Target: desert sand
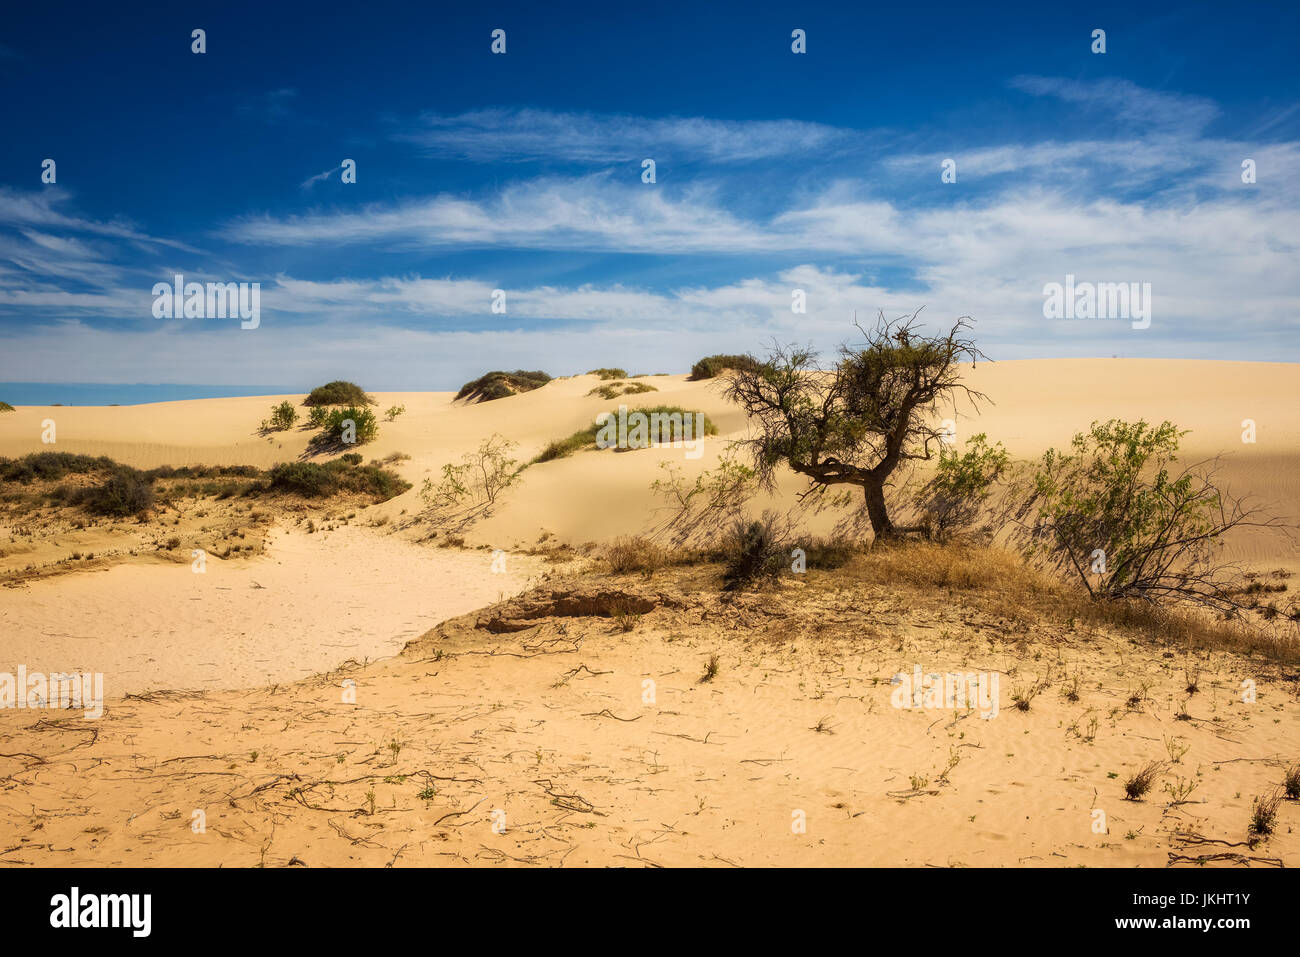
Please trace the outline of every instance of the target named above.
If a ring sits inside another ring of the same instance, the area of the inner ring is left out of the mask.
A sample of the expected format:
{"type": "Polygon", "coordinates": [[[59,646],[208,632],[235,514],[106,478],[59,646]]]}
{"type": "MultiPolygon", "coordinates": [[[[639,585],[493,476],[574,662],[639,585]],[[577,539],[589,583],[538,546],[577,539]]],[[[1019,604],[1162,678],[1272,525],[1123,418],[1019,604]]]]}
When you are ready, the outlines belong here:
{"type": "MultiPolygon", "coordinates": [[[[1230,650],[1175,647],[1017,607],[996,573],[923,587],[862,565],[785,582],[772,594],[721,596],[715,569],[669,569],[650,578],[610,575],[595,556],[614,537],[645,532],[663,504],[648,488],[665,462],[698,475],[746,425],[711,382],[646,376],[658,391],[611,401],[587,395],[599,380],[579,375],[519,396],[466,406],[447,393],[377,393],[378,407],[407,406],[365,449],[367,457],[411,456],[391,466],[415,487],[380,505],[343,507],[308,534],[301,516],[229,514],[258,547],[211,560],[205,575],[191,573],[187,548],[128,548],[101,527],[62,528],[53,536],[0,526],[0,571],[51,570],[0,588],[0,669],[103,671],[108,699],[104,718],[10,709],[0,714],[0,860],[10,865],[758,865],[787,864],[1159,866],[1220,853],[1257,865],[1300,863],[1300,807],[1283,801],[1277,832],[1265,843],[1245,845],[1250,805],[1300,759],[1300,699],[1295,669],[1230,650]],[[528,468],[489,515],[450,544],[421,527],[419,485],[495,432],[515,441],[522,462],[616,405],[674,404],[706,412],[720,428],[696,461],[676,449],[583,453],[528,468]],[[999,675],[999,714],[893,707],[893,676],[917,667],[999,675]],[[1166,765],[1145,801],[1124,801],[1123,780],[1155,759],[1166,765]],[[1040,686],[1027,712],[1012,706],[1013,693],[1040,686]],[[1242,681],[1255,682],[1258,700],[1243,701],[1242,681]],[[505,552],[506,573],[492,570],[493,551],[505,552]],[[717,676],[700,680],[716,654],[717,676]]],[[[1228,486],[1294,516],[1300,497],[1300,376],[1290,364],[1097,359],[983,363],[965,380],[993,400],[978,412],[955,410],[959,440],[980,430],[1027,458],[1110,416],[1177,422],[1188,461],[1223,454],[1228,486]],[[1242,443],[1243,419],[1256,422],[1257,442],[1242,443]]],[[[270,406],[292,395],[113,407],[23,407],[0,416],[0,456],[53,449],[106,456],[135,467],[278,463],[304,455],[308,432],[256,433],[270,406]],[[55,420],[57,443],[41,444],[45,419],[55,420]]],[[[1228,557],[1260,572],[1300,572],[1292,540],[1250,533],[1228,542],[1228,557]]],[[[787,504],[802,486],[791,477],[776,499],[787,504]]],[[[179,531],[198,536],[200,520],[187,517],[179,531]]]]}

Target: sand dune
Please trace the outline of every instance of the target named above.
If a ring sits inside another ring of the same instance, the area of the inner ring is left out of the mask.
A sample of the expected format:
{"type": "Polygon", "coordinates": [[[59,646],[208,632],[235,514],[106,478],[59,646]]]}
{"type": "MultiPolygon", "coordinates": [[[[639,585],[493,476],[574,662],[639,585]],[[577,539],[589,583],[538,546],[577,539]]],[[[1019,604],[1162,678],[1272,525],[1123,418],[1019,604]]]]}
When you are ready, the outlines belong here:
{"type": "MultiPolygon", "coordinates": [[[[663,503],[649,491],[662,462],[698,475],[747,425],[711,382],[647,376],[658,391],[613,401],[588,396],[598,379],[578,375],[521,396],[467,406],[448,393],[378,393],[379,408],[407,406],[364,450],[367,457],[407,454],[392,467],[415,487],[390,501],[337,515],[310,534],[302,515],[278,512],[260,519],[258,548],[212,560],[203,576],[144,530],[115,551],[111,528],[70,528],[43,542],[0,527],[0,556],[14,568],[77,548],[96,552],[96,561],[0,589],[0,653],[32,670],[104,672],[110,709],[101,722],[12,710],[0,713],[3,768],[0,838],[6,864],[633,864],[1161,865],[1200,846],[1187,833],[1240,842],[1253,795],[1266,792],[1300,747],[1294,676],[1225,651],[1166,650],[1111,631],[973,606],[962,592],[912,595],[865,580],[844,591],[834,578],[787,583],[774,595],[721,599],[715,572],[674,574],[648,583],[569,568],[558,580],[572,594],[600,587],[648,608],[629,633],[613,628],[609,604],[495,627],[517,604],[435,625],[523,592],[553,574],[534,547],[604,542],[649,528],[663,503]],[[456,549],[422,525],[419,485],[495,432],[515,442],[522,462],[621,402],[633,407],[668,403],[706,412],[721,429],[695,461],[676,448],[584,453],[530,467],[456,549]],[[890,708],[891,676],[919,664],[1001,674],[1003,716],[995,721],[890,708]],[[1196,780],[1195,803],[1124,802],[1119,782],[1165,750],[1168,737],[1193,749],[1161,781],[1196,780]],[[1049,673],[1054,682],[1027,714],[1011,709],[1012,688],[1049,673]],[[1073,670],[1084,682],[1078,702],[1064,698],[1060,676],[1073,670]],[[1240,703],[1243,678],[1261,682],[1260,706],[1240,703]],[[703,662],[716,653],[723,669],[716,683],[699,681],[703,662]],[[1186,667],[1205,672],[1202,694],[1186,694],[1186,667]],[[492,572],[490,548],[507,550],[507,575],[492,572]],[[339,697],[345,676],[358,682],[355,704],[339,697]],[[209,814],[206,833],[190,830],[193,809],[209,814]],[[641,698],[648,678],[659,688],[653,709],[641,698]],[[1108,830],[1090,830],[1095,809],[1107,811],[1108,830]],[[806,812],[807,832],[791,832],[792,812],[806,812]],[[507,830],[493,831],[495,810],[505,811],[507,830]],[[1124,704],[1145,683],[1143,704],[1124,704]]],[[[1229,487],[1293,514],[1300,499],[1300,377],[1292,364],[1094,359],[981,364],[966,380],[993,400],[976,414],[957,409],[958,439],[980,430],[1027,458],[1106,417],[1170,419],[1186,430],[1187,460],[1223,454],[1229,487]],[[1242,443],[1242,419],[1255,420],[1258,442],[1242,443]]],[[[256,433],[279,395],[107,408],[25,407],[0,416],[0,456],[50,449],[105,455],[130,465],[270,464],[304,457],[311,432],[256,433]],[[44,419],[58,428],[54,446],[40,442],[44,419]]],[[[1229,541],[1229,556],[1256,568],[1300,570],[1293,541],[1252,533],[1229,541]]],[[[1294,809],[1287,804],[1285,828],[1258,856],[1297,864],[1294,809]]],[[[784,479],[777,502],[790,504],[801,483],[784,479]]]]}

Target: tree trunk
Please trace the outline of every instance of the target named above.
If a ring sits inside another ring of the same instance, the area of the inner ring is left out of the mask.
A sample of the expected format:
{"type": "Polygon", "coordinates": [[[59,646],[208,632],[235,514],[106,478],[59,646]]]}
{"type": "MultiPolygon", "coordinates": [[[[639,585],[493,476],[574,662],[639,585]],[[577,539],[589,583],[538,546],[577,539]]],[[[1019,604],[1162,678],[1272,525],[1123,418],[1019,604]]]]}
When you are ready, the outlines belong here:
{"type": "Polygon", "coordinates": [[[888,515],[885,502],[883,483],[874,482],[869,480],[864,486],[865,502],[875,538],[878,539],[894,537],[896,530],[888,515]]]}

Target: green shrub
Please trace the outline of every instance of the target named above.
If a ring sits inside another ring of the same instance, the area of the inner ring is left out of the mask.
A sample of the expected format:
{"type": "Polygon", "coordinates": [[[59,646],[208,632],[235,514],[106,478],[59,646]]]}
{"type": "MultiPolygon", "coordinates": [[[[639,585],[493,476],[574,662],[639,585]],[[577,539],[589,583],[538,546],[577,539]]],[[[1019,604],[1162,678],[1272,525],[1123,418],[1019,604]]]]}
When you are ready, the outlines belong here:
{"type": "Polygon", "coordinates": [[[285,401],[273,407],[270,422],[270,428],[274,430],[285,430],[291,428],[298,418],[298,414],[291,402],[285,401]]]}
{"type": "Polygon", "coordinates": [[[394,473],[375,465],[357,465],[341,459],[323,464],[304,462],[285,463],[274,466],[269,475],[268,489],[273,492],[296,495],[307,498],[321,498],[347,492],[371,495],[376,503],[385,501],[408,490],[411,486],[394,473]]]}
{"type": "Polygon", "coordinates": [[[510,486],[522,470],[510,453],[517,444],[496,433],[484,440],[475,452],[465,454],[460,465],[449,463],[443,466],[443,480],[436,484],[430,479],[425,479],[420,494],[431,508],[448,509],[469,505],[484,506],[493,504],[501,492],[510,486]]]}
{"type": "Polygon", "coordinates": [[[354,383],[342,380],[335,380],[312,390],[303,403],[306,407],[336,405],[363,406],[374,404],[375,400],[354,383]]]}
{"type": "Polygon", "coordinates": [[[340,456],[340,460],[351,465],[360,465],[363,460],[363,456],[359,453],[352,452],[340,456]]]}
{"type": "Polygon", "coordinates": [[[345,408],[333,408],[326,414],[323,424],[323,436],[324,444],[341,445],[362,445],[376,438],[378,433],[378,423],[374,413],[368,409],[350,406],[345,408]]]}
{"type": "Polygon", "coordinates": [[[388,408],[385,414],[388,421],[393,421],[399,416],[403,414],[406,410],[405,405],[395,405],[388,408]]]}
{"type": "Polygon", "coordinates": [[[95,457],[64,452],[38,452],[15,459],[0,458],[0,481],[28,484],[35,480],[52,480],[61,478],[69,474],[86,474],[109,471],[119,468],[118,463],[107,457],[95,457]]]}
{"type": "Polygon", "coordinates": [[[1009,462],[1008,454],[1000,442],[989,447],[986,434],[980,433],[967,440],[965,453],[949,448],[940,448],[937,474],[918,491],[915,502],[932,537],[940,541],[947,540],[953,532],[973,526],[994,486],[1007,470],[1009,462]]]}
{"type": "Polygon", "coordinates": [[[698,361],[692,366],[690,378],[694,380],[698,380],[714,378],[729,369],[747,371],[757,370],[761,364],[750,355],[727,355],[719,354],[705,357],[698,361]]]}
{"type": "Polygon", "coordinates": [[[618,368],[601,368],[592,370],[586,374],[598,376],[602,380],[624,379],[628,377],[625,370],[618,368]]]}
{"type": "Polygon", "coordinates": [[[659,390],[655,387],[643,382],[623,382],[615,381],[589,390],[588,396],[599,396],[607,400],[611,400],[622,396],[640,394],[659,390]]]}
{"type": "Polygon", "coordinates": [[[141,513],[152,507],[155,501],[155,496],[151,481],[142,472],[125,467],[120,468],[100,485],[77,490],[71,497],[72,504],[80,505],[97,514],[114,517],[123,517],[141,513]]]}
{"type": "Polygon", "coordinates": [[[5,412],[11,412],[15,411],[14,407],[10,404],[6,402],[0,401],[0,413],[5,412]]]}
{"type": "MultiPolygon", "coordinates": [[[[661,405],[657,406],[628,409],[628,415],[638,411],[648,417],[655,416],[667,417],[680,416],[679,420],[659,421],[659,435],[648,435],[652,445],[676,441],[691,440],[718,433],[717,426],[705,415],[703,421],[703,430],[700,436],[691,435],[695,423],[694,414],[678,406],[661,405]]],[[[566,437],[549,443],[530,464],[538,464],[567,456],[584,449],[597,449],[597,437],[603,425],[594,423],[566,437]]],[[[607,413],[617,421],[618,410],[607,413]]],[[[655,424],[652,418],[647,428],[655,424]]],[[[601,420],[603,414],[596,417],[601,420]]]]}
{"type": "Polygon", "coordinates": [[[493,371],[464,384],[456,395],[456,399],[478,402],[489,401],[531,391],[544,385],[551,380],[551,376],[541,371],[531,371],[517,370],[513,372],[493,371]]]}
{"type": "Polygon", "coordinates": [[[324,426],[328,413],[327,407],[321,406],[315,406],[311,408],[307,421],[309,426],[313,428],[320,428],[324,426]]]}
{"type": "Polygon", "coordinates": [[[1071,452],[1047,451],[1026,483],[1014,491],[1016,540],[1025,552],[1066,575],[1077,577],[1091,595],[1110,599],[1137,598],[1155,602],[1189,602],[1231,613],[1241,608],[1232,567],[1221,562],[1219,548],[1223,536],[1235,527],[1277,528],[1280,521],[1230,498],[1217,486],[1217,461],[1175,469],[1181,432],[1167,420],[1158,426],[1111,419],[1073,437],[1071,452]]]}

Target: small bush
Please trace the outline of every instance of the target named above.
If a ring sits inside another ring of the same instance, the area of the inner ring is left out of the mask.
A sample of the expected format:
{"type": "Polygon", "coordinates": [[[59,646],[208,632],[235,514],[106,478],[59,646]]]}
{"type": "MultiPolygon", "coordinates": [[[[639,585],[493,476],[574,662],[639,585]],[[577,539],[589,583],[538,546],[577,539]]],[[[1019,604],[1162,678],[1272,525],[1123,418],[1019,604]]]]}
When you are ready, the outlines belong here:
{"type": "Polygon", "coordinates": [[[1286,797],[1291,800],[1300,800],[1300,762],[1286,769],[1284,773],[1284,781],[1283,786],[1286,797]]]}
{"type": "MultiPolygon", "coordinates": [[[[693,434],[695,423],[694,414],[678,406],[661,405],[627,410],[629,415],[635,412],[643,413],[647,418],[647,437],[652,445],[675,441],[692,440],[706,436],[718,434],[718,428],[706,415],[703,419],[702,435],[698,436],[693,434]],[[658,416],[658,434],[651,434],[655,421],[654,416],[658,416]]],[[[597,449],[597,436],[610,423],[617,429],[618,410],[596,416],[599,421],[564,438],[552,442],[529,464],[539,464],[570,455],[583,449],[597,449]]]]}
{"type": "Polygon", "coordinates": [[[705,357],[698,361],[692,366],[690,378],[696,380],[715,378],[726,370],[753,371],[759,369],[760,363],[750,355],[725,355],[719,354],[705,357]]]}
{"type": "Polygon", "coordinates": [[[531,371],[517,370],[513,372],[496,371],[490,372],[475,380],[465,383],[458,392],[455,399],[477,402],[490,401],[534,390],[551,381],[551,376],[541,371],[531,371]]]}
{"type": "Polygon", "coordinates": [[[1162,762],[1154,761],[1148,764],[1129,778],[1124,785],[1127,800],[1139,801],[1150,790],[1155,780],[1163,771],[1165,766],[1162,762]]]}
{"type": "Polygon", "coordinates": [[[1249,829],[1252,834],[1258,836],[1266,836],[1272,834],[1277,824],[1277,813],[1281,798],[1281,794],[1276,791],[1270,794],[1257,796],[1253,801],[1249,829]]]}
{"type": "Polygon", "coordinates": [[[639,572],[648,576],[668,564],[668,556],[665,549],[653,542],[639,537],[622,537],[617,539],[606,548],[604,556],[614,574],[622,574],[639,572]]]}
{"type": "Polygon", "coordinates": [[[360,466],[340,459],[326,464],[303,462],[278,464],[270,471],[268,487],[273,492],[296,495],[307,498],[320,498],[348,492],[370,495],[377,502],[385,501],[406,491],[412,486],[394,473],[375,465],[360,466]]]}
{"type": "Polygon", "coordinates": [[[340,456],[340,461],[356,466],[361,464],[363,460],[363,456],[359,453],[351,452],[340,456]]]}
{"type": "Polygon", "coordinates": [[[405,405],[395,405],[388,408],[385,414],[387,421],[393,421],[399,416],[403,414],[406,410],[405,405]]]}
{"type": "Polygon", "coordinates": [[[724,579],[726,590],[733,590],[774,580],[786,566],[786,556],[790,553],[781,539],[775,514],[769,511],[757,520],[737,522],[722,542],[721,551],[725,563],[724,579]]]}
{"type": "Polygon", "coordinates": [[[10,404],[6,402],[0,401],[0,413],[7,412],[11,412],[15,411],[14,407],[10,404]]]}
{"type": "Polygon", "coordinates": [[[510,457],[510,453],[517,444],[493,433],[475,452],[464,455],[460,466],[449,462],[443,468],[443,480],[435,484],[430,478],[424,481],[420,495],[432,509],[447,509],[470,505],[480,506],[493,504],[501,492],[512,484],[521,470],[516,459],[510,457]]]}
{"type": "Polygon", "coordinates": [[[1000,442],[989,447],[984,432],[967,439],[965,453],[941,447],[936,475],[917,493],[915,501],[932,538],[945,542],[954,532],[974,525],[995,484],[1007,470],[1009,462],[1008,454],[1000,442]]]}
{"type": "Polygon", "coordinates": [[[366,408],[350,406],[345,408],[333,408],[325,416],[323,425],[322,444],[337,446],[346,445],[362,445],[376,438],[378,433],[378,422],[373,412],[366,408]]]}
{"type": "Polygon", "coordinates": [[[354,383],[342,380],[335,380],[312,390],[303,403],[306,407],[335,405],[364,406],[376,403],[375,399],[354,383]]]}
{"type": "Polygon", "coordinates": [[[588,392],[588,396],[599,396],[607,400],[615,399],[621,396],[642,394],[659,390],[655,387],[646,383],[636,382],[622,382],[616,381],[594,388],[588,392]]]}
{"type": "Polygon", "coordinates": [[[270,422],[270,430],[286,430],[292,427],[298,418],[298,413],[290,402],[285,401],[277,406],[273,407],[270,422]]]}
{"type": "Polygon", "coordinates": [[[616,368],[601,368],[592,370],[586,374],[598,376],[602,380],[624,379],[627,378],[627,373],[624,369],[616,368]]]}
{"type": "Polygon", "coordinates": [[[80,505],[97,514],[113,517],[124,517],[141,513],[154,506],[155,496],[151,480],[137,470],[122,467],[100,485],[78,490],[72,497],[73,504],[80,505]]]}

